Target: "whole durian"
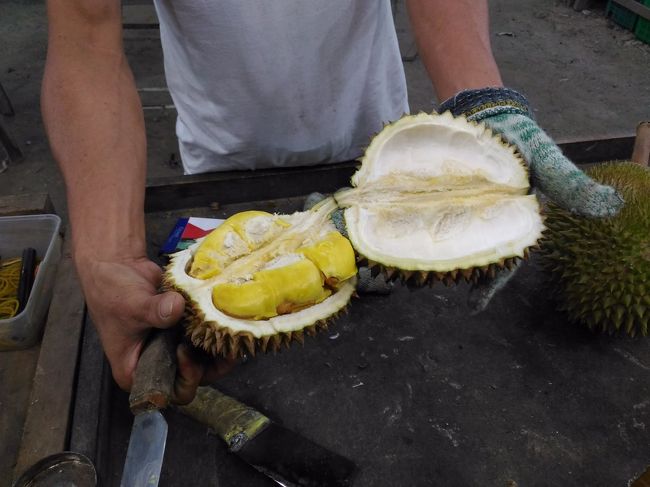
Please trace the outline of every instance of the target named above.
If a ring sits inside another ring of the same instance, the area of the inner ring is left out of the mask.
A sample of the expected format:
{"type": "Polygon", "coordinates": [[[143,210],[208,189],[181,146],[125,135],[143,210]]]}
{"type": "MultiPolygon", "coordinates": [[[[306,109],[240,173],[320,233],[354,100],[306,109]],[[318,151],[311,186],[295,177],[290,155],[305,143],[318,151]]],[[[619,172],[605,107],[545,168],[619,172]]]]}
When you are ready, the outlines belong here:
{"type": "Polygon", "coordinates": [[[253,211],[234,215],[204,239],[188,249],[173,255],[164,275],[164,287],[180,291],[187,299],[187,333],[193,344],[213,354],[236,356],[246,352],[275,350],[316,330],[346,307],[356,287],[356,259],[417,285],[443,280],[449,283],[459,279],[473,280],[524,257],[530,247],[535,246],[544,229],[537,198],[530,194],[527,168],[513,148],[505,144],[485,126],[446,114],[407,116],[387,126],[372,140],[351,183],[353,187],[339,192],[308,211],[283,216],[253,211]],[[337,231],[329,216],[342,207],[349,241],[337,231]]]}
{"type": "Polygon", "coordinates": [[[548,231],[543,242],[542,262],[551,272],[557,287],[557,295],[562,309],[566,310],[570,319],[586,325],[591,329],[612,333],[626,333],[632,336],[648,334],[648,325],[650,321],[650,169],[631,163],[610,163],[593,167],[588,173],[598,182],[610,185],[617,189],[625,201],[625,205],[616,217],[598,219],[581,217],[552,205],[548,208],[546,223],[548,231]]]}

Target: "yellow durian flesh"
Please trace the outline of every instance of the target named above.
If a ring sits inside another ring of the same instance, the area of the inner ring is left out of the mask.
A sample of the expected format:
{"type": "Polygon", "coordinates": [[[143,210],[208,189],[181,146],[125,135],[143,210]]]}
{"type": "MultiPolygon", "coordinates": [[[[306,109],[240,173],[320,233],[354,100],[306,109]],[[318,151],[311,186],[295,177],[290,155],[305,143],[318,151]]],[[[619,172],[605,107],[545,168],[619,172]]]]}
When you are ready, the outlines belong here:
{"type": "Polygon", "coordinates": [[[246,211],[234,215],[205,237],[194,254],[189,272],[191,276],[200,279],[208,279],[218,275],[232,262],[258,248],[278,235],[288,224],[276,216],[262,211],[246,211]]]}
{"type": "Polygon", "coordinates": [[[311,245],[299,248],[297,251],[303,254],[317,266],[324,275],[326,279],[333,279],[337,282],[344,281],[354,276],[357,272],[354,251],[348,239],[344,237],[337,231],[332,231],[323,239],[311,245]]]}
{"type": "Polygon", "coordinates": [[[236,317],[256,320],[269,318],[294,311],[303,307],[321,302],[331,294],[330,290],[324,288],[323,275],[315,264],[310,260],[296,254],[290,254],[288,265],[281,265],[274,267],[272,262],[270,267],[259,271],[253,274],[251,280],[221,283],[214,286],[212,292],[212,298],[215,306],[226,314],[236,317]]]}
{"type": "Polygon", "coordinates": [[[212,300],[216,308],[233,317],[242,318],[247,318],[255,320],[272,317],[277,315],[276,308],[276,301],[273,289],[267,282],[256,280],[251,281],[222,283],[215,286],[212,290],[212,300]]]}

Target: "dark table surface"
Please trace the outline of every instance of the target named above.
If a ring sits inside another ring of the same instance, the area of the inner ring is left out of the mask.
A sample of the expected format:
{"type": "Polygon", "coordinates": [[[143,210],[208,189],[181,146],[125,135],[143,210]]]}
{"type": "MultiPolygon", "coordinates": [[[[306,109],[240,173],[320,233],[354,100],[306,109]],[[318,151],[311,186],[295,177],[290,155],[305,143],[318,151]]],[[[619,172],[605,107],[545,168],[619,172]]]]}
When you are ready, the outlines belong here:
{"type": "MultiPolygon", "coordinates": [[[[364,296],[353,301],[348,314],[336,320],[329,330],[277,354],[250,359],[216,384],[221,390],[258,409],[285,426],[355,461],[360,470],[356,486],[625,486],[650,464],[650,340],[601,336],[567,322],[565,315],[555,310],[551,287],[534,256],[482,314],[471,316],[466,304],[468,286],[426,288],[412,291],[398,284],[390,296],[364,296]]],[[[70,447],[94,458],[105,486],[119,485],[132,419],[125,394],[114,387],[92,328],[87,326],[82,351],[70,447]]],[[[224,444],[204,427],[175,412],[168,411],[169,438],[160,486],[267,486],[275,485],[227,452],[224,444]]],[[[216,213],[203,210],[149,214],[148,227],[153,254],[180,215],[222,216],[251,207],[284,212],[300,207],[300,199],[224,207],[216,213]]]]}

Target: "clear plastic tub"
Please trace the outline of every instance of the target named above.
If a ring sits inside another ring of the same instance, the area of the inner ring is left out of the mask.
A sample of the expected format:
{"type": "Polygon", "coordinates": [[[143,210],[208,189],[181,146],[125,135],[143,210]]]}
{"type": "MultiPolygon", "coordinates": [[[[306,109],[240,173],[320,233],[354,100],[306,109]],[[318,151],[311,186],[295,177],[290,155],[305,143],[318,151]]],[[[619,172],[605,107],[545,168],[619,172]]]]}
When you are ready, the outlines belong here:
{"type": "Polygon", "coordinates": [[[0,320],[0,351],[22,349],[32,346],[39,340],[52,294],[57,266],[61,256],[60,218],[55,214],[0,217],[0,258],[20,257],[24,248],[31,247],[35,249],[39,266],[27,304],[21,313],[9,319],[0,320]]]}

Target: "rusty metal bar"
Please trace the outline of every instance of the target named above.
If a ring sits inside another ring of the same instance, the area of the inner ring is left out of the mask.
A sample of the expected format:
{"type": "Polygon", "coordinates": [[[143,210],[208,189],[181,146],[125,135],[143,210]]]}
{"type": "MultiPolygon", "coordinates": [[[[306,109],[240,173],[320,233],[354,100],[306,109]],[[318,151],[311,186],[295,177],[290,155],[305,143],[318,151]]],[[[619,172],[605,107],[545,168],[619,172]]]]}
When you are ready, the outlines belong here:
{"type": "MultiPolygon", "coordinates": [[[[149,180],[146,191],[145,212],[167,211],[175,209],[203,207],[215,202],[227,204],[302,196],[315,191],[330,193],[349,184],[349,180],[359,164],[354,161],[335,164],[307,167],[226,172],[187,176],[158,178],[149,180]]],[[[565,140],[558,144],[568,158],[579,164],[595,163],[612,160],[629,159],[634,143],[634,135],[624,135],[615,137],[584,140],[565,140]]]]}
{"type": "Polygon", "coordinates": [[[146,190],[145,211],[150,212],[207,206],[215,202],[226,204],[284,198],[306,195],[315,191],[329,193],[347,185],[357,166],[354,161],[322,166],[248,171],[238,171],[176,177],[157,178],[149,181],[146,190]]]}

